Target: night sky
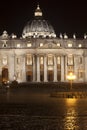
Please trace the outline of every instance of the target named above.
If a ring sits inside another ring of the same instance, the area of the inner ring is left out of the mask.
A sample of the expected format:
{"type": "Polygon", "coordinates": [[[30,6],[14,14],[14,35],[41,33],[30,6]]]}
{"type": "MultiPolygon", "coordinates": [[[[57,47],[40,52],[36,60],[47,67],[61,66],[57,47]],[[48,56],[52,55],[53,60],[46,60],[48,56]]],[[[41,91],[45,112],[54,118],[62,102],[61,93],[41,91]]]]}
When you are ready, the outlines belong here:
{"type": "Polygon", "coordinates": [[[8,0],[8,2],[4,0],[0,4],[0,36],[4,30],[7,30],[8,34],[15,33],[19,37],[21,36],[23,28],[27,22],[33,18],[35,9],[36,9],[38,2],[40,6],[43,13],[44,19],[45,19],[49,20],[51,24],[54,28],[54,29],[58,37],[60,33],[64,33],[63,34],[66,32],[69,37],[72,37],[73,33],[76,33],[77,37],[83,37],[84,33],[87,33],[87,5],[84,1],[80,1],[78,2],[75,0],[68,0],[70,1],[64,0],[31,0],[25,1],[27,0],[21,1],[22,2],[16,0],[14,1],[10,1],[8,0]]]}

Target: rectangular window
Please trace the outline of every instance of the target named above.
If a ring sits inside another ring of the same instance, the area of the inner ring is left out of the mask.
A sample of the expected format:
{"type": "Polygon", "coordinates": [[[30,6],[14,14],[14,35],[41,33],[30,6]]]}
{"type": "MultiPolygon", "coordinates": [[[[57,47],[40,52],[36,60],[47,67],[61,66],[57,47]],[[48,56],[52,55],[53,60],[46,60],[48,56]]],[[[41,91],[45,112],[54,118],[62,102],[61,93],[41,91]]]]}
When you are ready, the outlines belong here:
{"type": "Polygon", "coordinates": [[[20,46],[20,44],[17,44],[18,49],[20,46]]]}
{"type": "Polygon", "coordinates": [[[7,57],[5,57],[7,56],[3,57],[3,61],[2,59],[3,65],[7,65],[7,57]]]}
{"type": "Polygon", "coordinates": [[[57,46],[60,47],[61,46],[60,43],[57,43],[57,46]]]}
{"type": "Polygon", "coordinates": [[[74,59],[73,55],[69,55],[67,58],[67,64],[70,65],[74,65],[74,59]]]}
{"type": "Polygon", "coordinates": [[[70,75],[70,73],[74,74],[74,66],[67,66],[67,75],[70,75]]]}
{"type": "Polygon", "coordinates": [[[44,46],[43,45],[43,43],[40,43],[40,47],[44,46]]]}
{"type": "Polygon", "coordinates": [[[50,55],[48,57],[48,65],[53,65],[53,57],[54,56],[50,55]]]}
{"type": "Polygon", "coordinates": [[[43,65],[44,63],[44,58],[42,57],[40,57],[40,64],[43,65]]]}
{"type": "Polygon", "coordinates": [[[17,58],[17,64],[20,64],[20,58],[17,58]]]}
{"type": "Polygon", "coordinates": [[[44,72],[44,57],[42,55],[40,58],[40,72],[41,82],[43,78],[42,79],[44,72]]]}
{"type": "Polygon", "coordinates": [[[61,64],[61,57],[59,55],[57,58],[57,64],[61,64]]]}
{"type": "Polygon", "coordinates": [[[68,43],[68,47],[72,47],[72,44],[70,43],[68,43]]]}
{"type": "Polygon", "coordinates": [[[57,58],[57,70],[59,71],[61,68],[61,57],[59,55],[57,58]]]}
{"type": "Polygon", "coordinates": [[[79,78],[83,78],[83,71],[81,70],[79,70],[78,76],[79,78]]]}
{"type": "Polygon", "coordinates": [[[79,57],[79,64],[82,64],[82,57],[79,57]]]}
{"type": "Polygon", "coordinates": [[[26,62],[27,65],[32,65],[32,56],[31,55],[27,55],[26,62]]]}
{"type": "Polygon", "coordinates": [[[28,42],[27,47],[31,47],[31,43],[29,43],[28,42]]]}
{"type": "Polygon", "coordinates": [[[71,70],[73,69],[73,66],[68,66],[68,69],[71,70]]]}

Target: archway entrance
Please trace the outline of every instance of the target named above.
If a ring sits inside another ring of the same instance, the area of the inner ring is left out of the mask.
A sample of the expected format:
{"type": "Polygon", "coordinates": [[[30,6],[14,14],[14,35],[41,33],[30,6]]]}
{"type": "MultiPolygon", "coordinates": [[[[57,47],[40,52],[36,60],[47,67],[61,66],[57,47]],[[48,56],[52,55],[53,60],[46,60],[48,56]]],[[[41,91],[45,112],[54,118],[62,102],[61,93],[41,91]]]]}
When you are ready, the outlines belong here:
{"type": "Polygon", "coordinates": [[[4,82],[4,83],[8,81],[8,68],[4,67],[3,69],[2,67],[2,82],[4,82]]]}
{"type": "Polygon", "coordinates": [[[26,74],[26,80],[28,81],[32,81],[32,71],[27,71],[26,74]]]}
{"type": "Polygon", "coordinates": [[[44,81],[44,72],[42,71],[40,71],[40,81],[44,81]]]}
{"type": "Polygon", "coordinates": [[[53,81],[53,77],[54,75],[53,70],[48,70],[48,79],[49,83],[51,81],[53,81]]]}

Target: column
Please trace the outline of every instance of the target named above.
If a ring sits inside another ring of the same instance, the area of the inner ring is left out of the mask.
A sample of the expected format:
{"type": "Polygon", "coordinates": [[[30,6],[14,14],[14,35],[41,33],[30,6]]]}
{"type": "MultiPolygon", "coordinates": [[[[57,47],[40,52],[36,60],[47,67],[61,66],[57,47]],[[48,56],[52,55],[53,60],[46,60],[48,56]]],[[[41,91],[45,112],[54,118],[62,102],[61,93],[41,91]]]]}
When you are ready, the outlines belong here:
{"type": "Polygon", "coordinates": [[[40,59],[38,54],[37,57],[37,82],[40,82],[40,59]]]}
{"type": "Polygon", "coordinates": [[[47,56],[44,56],[44,82],[47,82],[47,56]]]}
{"type": "Polygon", "coordinates": [[[17,67],[16,63],[17,65],[16,60],[17,56],[15,52],[15,49],[14,52],[14,79],[18,80],[17,79],[17,74],[16,70],[18,69],[15,68],[17,67]]]}
{"type": "Polygon", "coordinates": [[[2,78],[2,64],[1,63],[2,59],[2,55],[0,53],[0,78],[2,78]]]}
{"type": "MultiPolygon", "coordinates": [[[[74,57],[74,70],[73,68],[74,72],[75,73],[73,74],[77,76],[78,74],[78,69],[79,65],[78,60],[78,56],[76,54],[74,57]]],[[[79,79],[80,78],[76,78],[74,81],[76,80],[77,82],[79,79]]]]}
{"type": "Polygon", "coordinates": [[[54,56],[54,82],[57,82],[57,65],[56,56],[54,56]]]}
{"type": "Polygon", "coordinates": [[[14,49],[14,76],[13,74],[14,79],[18,80],[17,79],[16,70],[16,54],[14,49]]]}
{"type": "Polygon", "coordinates": [[[63,83],[64,79],[64,56],[61,56],[61,80],[63,83]]]}
{"type": "Polygon", "coordinates": [[[85,82],[87,82],[87,56],[85,56],[84,58],[84,62],[85,68],[84,66],[85,70],[85,82]]]}
{"type": "Polygon", "coordinates": [[[25,61],[26,63],[25,57],[26,59],[25,55],[22,55],[22,61],[21,65],[22,71],[22,82],[25,82],[26,80],[26,65],[25,61]]]}
{"type": "Polygon", "coordinates": [[[36,79],[36,75],[35,66],[35,55],[33,55],[33,83],[36,79]]]}
{"type": "MultiPolygon", "coordinates": [[[[9,55],[8,60],[8,65],[9,77],[9,81],[13,81],[14,79],[15,67],[14,69],[15,65],[13,64],[15,64],[14,60],[15,61],[14,53],[9,53],[8,57],[9,55]]],[[[2,72],[2,68],[1,66],[1,70],[2,72]]]]}
{"type": "Polygon", "coordinates": [[[64,65],[65,70],[64,77],[65,81],[67,81],[66,77],[67,75],[67,55],[63,58],[65,58],[64,61],[65,62],[64,64],[65,66],[64,65]]]}

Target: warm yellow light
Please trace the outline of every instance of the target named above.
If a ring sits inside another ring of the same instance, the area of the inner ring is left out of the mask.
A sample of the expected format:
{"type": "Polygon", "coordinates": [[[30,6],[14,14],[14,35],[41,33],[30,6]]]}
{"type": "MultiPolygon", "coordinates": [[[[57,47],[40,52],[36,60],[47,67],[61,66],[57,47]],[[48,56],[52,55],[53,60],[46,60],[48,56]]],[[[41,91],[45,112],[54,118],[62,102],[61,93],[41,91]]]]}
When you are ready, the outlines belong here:
{"type": "Polygon", "coordinates": [[[29,43],[28,42],[27,47],[31,47],[31,43],[29,43]]]}
{"type": "Polygon", "coordinates": [[[82,47],[82,45],[80,44],[77,46],[82,47]]]}
{"type": "Polygon", "coordinates": [[[40,47],[44,46],[43,45],[43,43],[40,43],[40,47]]]}
{"type": "Polygon", "coordinates": [[[68,76],[67,74],[67,79],[70,80],[74,80],[76,77],[71,71],[68,76]]]}
{"type": "Polygon", "coordinates": [[[60,47],[60,43],[57,43],[57,46],[60,47]]]}
{"type": "Polygon", "coordinates": [[[72,47],[72,44],[70,43],[69,42],[68,47],[72,47]]]}
{"type": "Polygon", "coordinates": [[[42,16],[42,12],[35,12],[35,16],[42,16]]]}
{"type": "Polygon", "coordinates": [[[66,78],[70,81],[70,88],[72,91],[72,81],[75,80],[76,77],[71,71],[67,76],[66,78]]]}
{"type": "Polygon", "coordinates": [[[20,44],[17,44],[17,47],[20,47],[20,44]]]}
{"type": "Polygon", "coordinates": [[[67,106],[68,105],[72,105],[76,103],[77,99],[75,98],[68,98],[70,99],[66,99],[67,106]]]}

